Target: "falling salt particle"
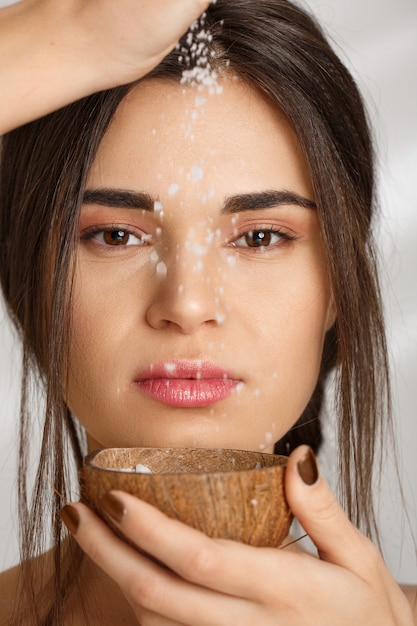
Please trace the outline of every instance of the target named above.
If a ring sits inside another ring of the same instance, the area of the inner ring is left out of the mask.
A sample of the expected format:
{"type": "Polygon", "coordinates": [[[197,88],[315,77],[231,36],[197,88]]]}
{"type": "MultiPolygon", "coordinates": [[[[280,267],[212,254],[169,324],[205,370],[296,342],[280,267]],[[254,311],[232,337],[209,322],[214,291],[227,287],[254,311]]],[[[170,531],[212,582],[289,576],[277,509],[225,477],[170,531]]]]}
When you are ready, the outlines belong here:
{"type": "Polygon", "coordinates": [[[236,258],[233,256],[229,256],[228,255],[227,260],[228,265],[232,267],[236,265],[236,258]]]}
{"type": "Polygon", "coordinates": [[[182,284],[181,283],[178,287],[178,293],[182,294],[184,291],[184,285],[182,284]]]}
{"type": "Polygon", "coordinates": [[[265,450],[266,446],[266,445],[262,443],[262,444],[259,445],[259,450],[265,450]]]}
{"type": "Polygon", "coordinates": [[[265,435],[265,439],[267,443],[271,443],[273,439],[272,433],[270,432],[266,432],[265,435]]]}
{"type": "Polygon", "coordinates": [[[136,465],[135,469],[136,473],[147,474],[152,474],[152,472],[150,468],[140,463],[136,465]]]}
{"type": "Polygon", "coordinates": [[[235,388],[235,392],[239,392],[243,391],[244,387],[244,383],[243,382],[239,382],[236,386],[235,388]]]}
{"type": "Polygon", "coordinates": [[[178,191],[179,190],[179,186],[178,183],[173,183],[169,186],[168,191],[168,195],[171,196],[175,195],[178,191]]]}
{"type": "Polygon", "coordinates": [[[225,315],[220,313],[216,313],[215,316],[216,322],[220,325],[224,323],[225,321],[225,315]]]}
{"type": "Polygon", "coordinates": [[[155,233],[158,238],[161,236],[162,230],[160,227],[157,227],[155,233]]]}
{"type": "Polygon", "coordinates": [[[210,94],[220,92],[220,87],[217,82],[217,73],[212,66],[211,61],[215,55],[210,49],[209,45],[213,38],[212,34],[204,28],[207,13],[203,13],[191,26],[185,38],[185,43],[176,47],[179,51],[178,61],[184,66],[180,82],[183,84],[197,87],[200,92],[207,87],[210,94]]]}
{"type": "Polygon", "coordinates": [[[207,102],[207,99],[203,97],[199,96],[197,96],[194,103],[196,107],[199,107],[203,105],[207,102]]]}
{"type": "Polygon", "coordinates": [[[166,264],[162,261],[160,261],[156,266],[156,271],[159,276],[166,276],[167,272],[167,268],[166,264]]]}
{"type": "Polygon", "coordinates": [[[250,504],[251,504],[255,507],[256,507],[258,503],[257,499],[252,499],[251,501],[250,499],[250,504]]]}
{"type": "Polygon", "coordinates": [[[262,464],[258,461],[255,465],[255,469],[262,469],[262,464]]]}
{"type": "Polygon", "coordinates": [[[193,166],[191,172],[191,177],[193,182],[197,182],[201,181],[204,175],[204,171],[201,167],[197,166],[193,166]]]}
{"type": "Polygon", "coordinates": [[[159,213],[163,211],[163,206],[161,202],[157,200],[155,201],[154,202],[154,211],[155,213],[159,213]]]}

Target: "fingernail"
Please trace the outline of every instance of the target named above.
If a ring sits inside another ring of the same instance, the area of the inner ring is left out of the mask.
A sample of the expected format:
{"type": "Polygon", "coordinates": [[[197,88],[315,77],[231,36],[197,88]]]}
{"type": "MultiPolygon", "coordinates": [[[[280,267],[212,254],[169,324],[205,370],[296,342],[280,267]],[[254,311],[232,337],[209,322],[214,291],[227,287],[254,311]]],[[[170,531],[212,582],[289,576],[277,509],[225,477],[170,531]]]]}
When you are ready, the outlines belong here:
{"type": "Polygon", "coordinates": [[[111,520],[118,524],[121,523],[126,512],[124,505],[118,497],[111,493],[106,493],[102,498],[100,502],[102,510],[111,520]]]}
{"type": "Polygon", "coordinates": [[[319,475],[319,473],[315,455],[310,448],[306,453],[303,458],[298,461],[297,466],[298,473],[305,484],[310,486],[317,482],[319,475]]]}
{"type": "Polygon", "coordinates": [[[75,535],[78,529],[80,521],[79,513],[75,507],[71,505],[66,505],[60,512],[61,518],[65,525],[72,534],[75,535]]]}

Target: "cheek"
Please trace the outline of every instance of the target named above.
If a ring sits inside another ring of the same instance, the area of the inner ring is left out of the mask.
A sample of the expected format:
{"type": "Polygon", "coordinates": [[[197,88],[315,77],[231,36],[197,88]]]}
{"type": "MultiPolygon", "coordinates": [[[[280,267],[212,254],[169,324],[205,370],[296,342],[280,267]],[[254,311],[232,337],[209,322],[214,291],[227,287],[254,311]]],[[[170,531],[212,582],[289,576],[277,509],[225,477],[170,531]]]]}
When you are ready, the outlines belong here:
{"type": "Polygon", "coordinates": [[[298,279],[293,275],[281,281],[279,285],[268,294],[258,300],[257,306],[252,306],[252,312],[248,319],[248,330],[254,338],[254,348],[263,353],[263,362],[261,366],[268,380],[274,379],[269,384],[271,399],[280,392],[280,399],[290,419],[297,420],[308,402],[315,388],[320,369],[325,335],[334,320],[331,292],[327,280],[323,278],[323,272],[318,268],[317,272],[300,273],[298,279]],[[255,316],[258,322],[253,324],[255,316]]]}
{"type": "Polygon", "coordinates": [[[74,287],[72,331],[70,353],[69,386],[66,393],[68,406],[80,419],[93,413],[93,406],[98,406],[103,400],[103,390],[107,390],[109,394],[117,394],[117,390],[120,385],[119,378],[120,367],[116,365],[123,354],[122,343],[126,316],[126,312],[131,310],[123,294],[130,292],[117,282],[112,282],[110,288],[108,281],[99,279],[101,272],[84,265],[82,274],[78,270],[74,287]]]}

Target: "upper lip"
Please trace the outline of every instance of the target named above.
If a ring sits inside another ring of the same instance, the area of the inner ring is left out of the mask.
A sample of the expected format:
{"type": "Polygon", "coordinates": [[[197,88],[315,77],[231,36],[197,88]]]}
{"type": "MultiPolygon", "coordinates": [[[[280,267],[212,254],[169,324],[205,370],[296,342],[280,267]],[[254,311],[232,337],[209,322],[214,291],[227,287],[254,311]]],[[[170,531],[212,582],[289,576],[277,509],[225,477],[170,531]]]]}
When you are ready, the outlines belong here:
{"type": "Polygon", "coordinates": [[[151,365],[137,374],[134,381],[138,382],[149,379],[218,379],[241,380],[240,377],[211,361],[202,359],[190,360],[185,360],[170,359],[158,362],[151,365]]]}

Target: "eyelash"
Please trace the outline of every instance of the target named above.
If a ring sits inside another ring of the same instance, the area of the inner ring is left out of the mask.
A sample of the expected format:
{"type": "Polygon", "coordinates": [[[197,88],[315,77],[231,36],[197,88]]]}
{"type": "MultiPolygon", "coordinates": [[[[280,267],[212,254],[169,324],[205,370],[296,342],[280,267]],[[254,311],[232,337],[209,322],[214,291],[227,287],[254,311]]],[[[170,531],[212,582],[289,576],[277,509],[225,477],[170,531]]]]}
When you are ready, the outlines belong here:
{"type": "Polygon", "coordinates": [[[249,230],[245,230],[241,233],[232,241],[230,243],[233,247],[250,249],[254,250],[259,249],[273,248],[284,245],[289,242],[296,240],[298,237],[284,229],[268,227],[254,227],[249,230]],[[260,239],[267,239],[268,243],[267,244],[260,240],[260,245],[250,246],[252,245],[242,246],[237,244],[238,241],[254,234],[261,234],[264,236],[260,239]],[[275,242],[271,243],[267,236],[275,236],[279,239],[275,242]]]}
{"type": "Polygon", "coordinates": [[[100,245],[110,248],[122,247],[129,247],[129,245],[135,245],[140,247],[149,245],[151,236],[144,233],[130,226],[115,224],[101,226],[99,225],[84,229],[80,237],[81,241],[86,241],[86,242],[94,240],[100,245]],[[99,242],[98,234],[104,236],[111,233],[122,233],[128,237],[136,237],[140,243],[130,244],[125,243],[120,245],[119,246],[117,240],[114,240],[114,244],[108,243],[104,240],[99,242]]]}
{"type": "MultiPolygon", "coordinates": [[[[115,224],[102,226],[99,225],[84,229],[80,237],[81,241],[90,241],[95,240],[100,245],[109,248],[123,248],[133,245],[141,247],[151,244],[151,236],[130,226],[115,224]],[[138,243],[131,244],[118,242],[114,238],[114,244],[99,240],[98,235],[100,235],[104,238],[106,234],[113,234],[114,232],[129,238],[133,236],[138,239],[138,243]]],[[[273,248],[284,245],[289,242],[296,240],[298,237],[290,233],[286,230],[278,228],[266,227],[261,226],[242,231],[233,240],[229,241],[229,245],[236,248],[249,249],[256,250],[269,248],[273,248]],[[257,233],[260,236],[259,245],[238,245],[239,240],[252,236],[257,233]],[[272,236],[279,238],[274,242],[269,241],[272,236]]]]}

